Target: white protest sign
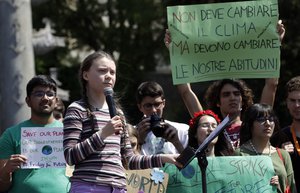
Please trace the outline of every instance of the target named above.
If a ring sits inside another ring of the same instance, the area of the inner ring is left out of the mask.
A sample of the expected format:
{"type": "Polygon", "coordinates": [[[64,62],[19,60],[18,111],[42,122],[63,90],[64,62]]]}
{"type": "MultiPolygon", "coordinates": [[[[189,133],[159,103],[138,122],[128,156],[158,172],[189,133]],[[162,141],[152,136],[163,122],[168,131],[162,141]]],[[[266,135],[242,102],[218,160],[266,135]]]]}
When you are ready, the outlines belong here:
{"type": "Polygon", "coordinates": [[[27,163],[22,166],[22,168],[57,168],[66,167],[66,165],[63,153],[63,128],[59,127],[48,128],[44,127],[22,127],[21,130],[21,154],[24,155],[28,158],[27,163]]]}

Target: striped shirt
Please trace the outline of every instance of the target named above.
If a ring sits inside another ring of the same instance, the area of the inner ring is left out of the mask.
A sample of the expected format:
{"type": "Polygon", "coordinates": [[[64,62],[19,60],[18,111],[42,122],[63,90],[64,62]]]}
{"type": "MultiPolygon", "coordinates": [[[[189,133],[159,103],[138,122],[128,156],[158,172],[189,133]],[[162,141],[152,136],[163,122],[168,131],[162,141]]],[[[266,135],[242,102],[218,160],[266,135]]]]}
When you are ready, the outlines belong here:
{"type": "Polygon", "coordinates": [[[161,158],[159,155],[144,156],[138,155],[134,155],[131,146],[127,129],[121,134],[114,134],[102,140],[100,136],[101,129],[105,126],[110,119],[110,117],[108,109],[92,109],[94,115],[94,119],[92,119],[88,116],[86,104],[83,100],[72,102],[72,104],[68,107],[63,123],[64,123],[64,138],[63,142],[64,150],[64,154],[66,161],[69,165],[75,165],[75,169],[70,180],[73,181],[82,181],[91,182],[100,185],[123,188],[126,188],[126,180],[124,168],[122,164],[122,158],[128,165],[129,169],[144,169],[163,166],[161,158]]]}

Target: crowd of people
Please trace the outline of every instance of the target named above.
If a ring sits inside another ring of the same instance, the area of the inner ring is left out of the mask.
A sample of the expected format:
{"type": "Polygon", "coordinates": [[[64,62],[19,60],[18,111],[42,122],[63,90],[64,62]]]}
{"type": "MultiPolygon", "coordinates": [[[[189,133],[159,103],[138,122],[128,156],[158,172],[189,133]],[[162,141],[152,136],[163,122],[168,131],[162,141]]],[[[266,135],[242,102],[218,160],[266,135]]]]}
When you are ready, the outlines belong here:
{"type": "MultiPolygon", "coordinates": [[[[28,82],[26,89],[27,93],[26,102],[31,111],[30,118],[19,124],[6,129],[0,139],[0,192],[60,193],[67,192],[74,193],[78,192],[121,193],[126,193],[126,177],[124,169],[143,169],[161,167],[166,163],[174,164],[180,168],[183,164],[177,161],[178,156],[188,147],[197,149],[227,115],[234,117],[221,134],[210,142],[205,152],[206,156],[254,156],[265,155],[271,157],[276,174],[270,179],[270,184],[277,188],[277,192],[288,192],[296,193],[300,188],[300,176],[299,172],[300,154],[300,77],[292,78],[286,85],[286,97],[287,107],[293,120],[290,126],[281,129],[276,115],[272,108],[279,79],[266,79],[259,103],[254,103],[252,91],[243,80],[225,79],[216,81],[206,90],[205,99],[208,109],[204,110],[196,95],[192,90],[190,84],[177,85],[178,91],[192,119],[187,123],[179,123],[165,119],[163,112],[166,105],[166,99],[163,88],[155,81],[142,82],[138,87],[136,93],[136,104],[143,116],[139,123],[133,125],[127,122],[121,104],[116,100],[116,115],[111,116],[104,91],[106,87],[113,88],[116,83],[117,71],[116,63],[111,55],[102,51],[97,51],[85,57],[80,68],[79,79],[82,89],[82,99],[73,102],[65,109],[63,104],[57,97],[57,87],[55,81],[46,75],[37,75],[28,82]],[[50,127],[63,127],[63,153],[67,164],[75,168],[70,178],[65,175],[65,168],[41,168],[23,169],[22,165],[27,162],[27,157],[21,154],[21,130],[25,127],[38,127],[46,130],[50,127]]],[[[279,21],[277,29],[281,40],[285,34],[284,26],[279,21]]],[[[168,46],[172,40],[168,31],[164,42],[168,46]]]]}

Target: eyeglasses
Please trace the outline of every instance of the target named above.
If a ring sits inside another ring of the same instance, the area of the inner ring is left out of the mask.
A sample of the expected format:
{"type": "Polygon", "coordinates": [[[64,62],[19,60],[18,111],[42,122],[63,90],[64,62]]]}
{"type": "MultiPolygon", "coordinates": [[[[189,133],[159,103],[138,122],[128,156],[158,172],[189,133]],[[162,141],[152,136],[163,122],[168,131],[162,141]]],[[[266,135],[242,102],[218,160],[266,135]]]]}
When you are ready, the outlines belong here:
{"type": "Polygon", "coordinates": [[[163,100],[162,102],[150,103],[145,103],[143,106],[144,109],[147,110],[152,110],[154,106],[155,110],[156,109],[162,108],[161,107],[163,103],[163,100]]]}
{"type": "Polygon", "coordinates": [[[41,98],[45,96],[46,95],[49,100],[50,98],[50,100],[55,98],[56,94],[55,92],[51,91],[35,91],[31,93],[31,95],[37,98],[41,98]]]}
{"type": "Polygon", "coordinates": [[[273,122],[274,122],[275,118],[274,116],[267,116],[269,117],[264,116],[262,117],[258,117],[255,119],[257,122],[264,123],[268,120],[268,121],[273,122]]]}
{"type": "Polygon", "coordinates": [[[217,125],[216,123],[200,123],[199,126],[205,128],[209,128],[210,127],[214,129],[218,126],[217,125]]]}

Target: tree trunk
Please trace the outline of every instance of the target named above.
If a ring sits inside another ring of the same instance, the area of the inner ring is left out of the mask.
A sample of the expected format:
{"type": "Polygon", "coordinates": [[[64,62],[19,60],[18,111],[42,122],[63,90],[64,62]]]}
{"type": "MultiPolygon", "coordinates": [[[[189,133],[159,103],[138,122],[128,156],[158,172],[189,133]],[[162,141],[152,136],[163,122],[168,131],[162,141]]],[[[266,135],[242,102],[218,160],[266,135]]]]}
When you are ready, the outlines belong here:
{"type": "Polygon", "coordinates": [[[32,41],[32,21],[30,0],[0,0],[0,134],[8,127],[12,126],[26,119],[30,118],[30,110],[27,106],[25,101],[26,93],[26,85],[28,82],[35,74],[34,67],[34,61],[32,41]]]}

